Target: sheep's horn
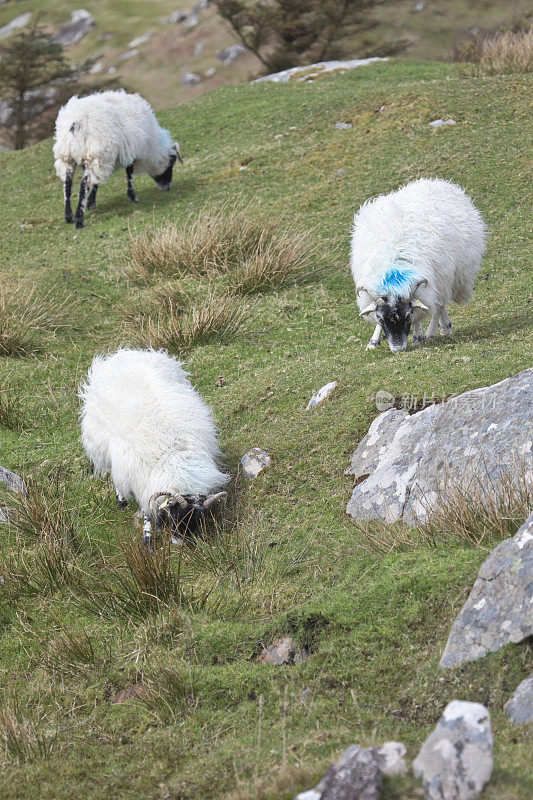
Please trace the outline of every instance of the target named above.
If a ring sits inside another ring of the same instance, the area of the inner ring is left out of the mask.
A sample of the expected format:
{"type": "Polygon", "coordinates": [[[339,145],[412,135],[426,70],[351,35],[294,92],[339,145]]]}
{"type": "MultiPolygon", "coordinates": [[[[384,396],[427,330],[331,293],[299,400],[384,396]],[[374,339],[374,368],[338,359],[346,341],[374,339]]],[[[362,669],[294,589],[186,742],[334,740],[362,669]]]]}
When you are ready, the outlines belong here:
{"type": "Polygon", "coordinates": [[[369,295],[375,302],[378,306],[384,302],[382,297],[375,291],[368,288],[364,286],[359,286],[356,291],[357,297],[363,291],[369,295]]]}
{"type": "Polygon", "coordinates": [[[178,142],[174,142],[174,145],[176,149],[176,154],[177,158],[182,165],[184,163],[180,149],[178,142]]]}
{"type": "Polygon", "coordinates": [[[413,288],[410,293],[410,298],[408,299],[412,300],[414,297],[418,289],[423,285],[427,286],[428,284],[428,280],[424,278],[418,281],[413,288]]]}
{"type": "Polygon", "coordinates": [[[155,506],[160,506],[163,501],[171,497],[171,494],[168,492],[155,492],[151,497],[149,501],[149,510],[153,513],[155,506]]]}
{"type": "Polygon", "coordinates": [[[227,491],[222,491],[208,497],[203,504],[203,508],[206,509],[210,508],[213,504],[227,497],[227,491]]]}
{"type": "Polygon", "coordinates": [[[185,498],[180,493],[176,492],[169,495],[169,504],[173,505],[177,503],[184,510],[188,508],[189,504],[185,498]]]}
{"type": "Polygon", "coordinates": [[[364,316],[370,313],[375,311],[377,308],[377,304],[373,300],[373,302],[360,312],[360,316],[364,316]]]}

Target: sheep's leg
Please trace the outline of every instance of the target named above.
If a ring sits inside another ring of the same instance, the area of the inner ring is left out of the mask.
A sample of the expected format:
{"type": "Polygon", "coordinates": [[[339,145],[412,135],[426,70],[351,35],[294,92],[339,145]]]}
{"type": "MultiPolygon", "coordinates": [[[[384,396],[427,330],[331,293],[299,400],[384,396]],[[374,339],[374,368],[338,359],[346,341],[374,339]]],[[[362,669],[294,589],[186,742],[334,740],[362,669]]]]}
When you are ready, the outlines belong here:
{"type": "Polygon", "coordinates": [[[418,322],[414,324],[413,337],[413,344],[419,344],[425,341],[425,335],[424,337],[422,322],[418,322]]]}
{"type": "Polygon", "coordinates": [[[143,544],[150,552],[153,552],[153,547],[151,527],[151,518],[148,514],[143,514],[143,530],[142,534],[143,544]]]}
{"type": "Polygon", "coordinates": [[[127,499],[122,496],[118,491],[115,491],[115,495],[117,504],[122,509],[127,507],[128,503],[127,499]]]}
{"type": "Polygon", "coordinates": [[[371,338],[368,344],[366,349],[374,349],[379,346],[381,340],[381,336],[382,328],[378,323],[375,328],[371,338]]]}
{"type": "Polygon", "coordinates": [[[452,325],[449,317],[447,312],[445,306],[442,306],[439,322],[440,330],[440,334],[443,336],[453,336],[452,325]]]}
{"type": "Polygon", "coordinates": [[[98,184],[94,184],[88,196],[87,205],[88,210],[96,208],[96,197],[98,186],[98,184]]]}
{"type": "Polygon", "coordinates": [[[84,228],[84,214],[86,209],[88,196],[90,191],[89,178],[88,174],[86,172],[82,178],[80,186],[79,199],[77,208],[74,219],[76,224],[76,228],[84,228]]]}
{"type": "Polygon", "coordinates": [[[431,339],[436,336],[438,324],[443,306],[437,306],[436,310],[431,319],[426,332],[426,339],[431,339]]]}
{"type": "Polygon", "coordinates": [[[127,195],[131,202],[139,202],[138,198],[135,192],[134,185],[134,163],[126,167],[127,183],[127,195]]]}
{"type": "Polygon", "coordinates": [[[64,204],[65,202],[64,215],[65,220],[68,224],[73,222],[73,217],[71,205],[71,196],[73,181],[74,170],[67,170],[63,188],[64,194],[64,204]]]}

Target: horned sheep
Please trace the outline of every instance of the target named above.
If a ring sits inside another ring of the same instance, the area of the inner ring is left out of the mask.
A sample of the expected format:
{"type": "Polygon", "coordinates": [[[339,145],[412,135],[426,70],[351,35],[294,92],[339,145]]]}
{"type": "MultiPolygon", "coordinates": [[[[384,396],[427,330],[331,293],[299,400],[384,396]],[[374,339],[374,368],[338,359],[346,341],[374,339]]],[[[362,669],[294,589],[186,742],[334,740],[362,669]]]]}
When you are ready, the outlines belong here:
{"type": "Polygon", "coordinates": [[[351,268],[357,291],[357,300],[361,316],[376,326],[367,348],[373,349],[379,345],[382,331],[387,338],[391,352],[406,350],[408,336],[412,324],[414,344],[435,337],[438,325],[442,335],[452,335],[452,326],[445,307],[450,303],[467,303],[473,295],[473,283],[480,266],[485,247],[486,230],[481,214],[459,185],[440,179],[421,179],[410,183],[396,191],[366,202],[355,215],[351,244],[351,268]],[[421,323],[429,314],[431,318],[425,337],[421,323]]]}
{"type": "Polygon", "coordinates": [[[58,112],[55,129],[55,141],[53,149],[56,174],[64,183],[65,220],[70,223],[75,220],[77,229],[84,227],[84,211],[95,207],[97,187],[103,183],[119,168],[125,168],[127,179],[127,196],[133,202],[139,202],[134,187],[134,173],[146,172],[155,180],[161,190],[168,190],[171,184],[173,167],[176,160],[183,161],[178,143],[172,140],[170,133],[165,129],[161,128],[149,103],[138,94],[129,94],[122,90],[109,90],[80,98],[74,95],[58,112]],[[71,199],[74,172],[77,165],[81,165],[83,170],[76,214],[72,216],[71,199]]]}
{"type": "Polygon", "coordinates": [[[124,506],[131,497],[136,501],[144,515],[143,540],[147,546],[152,547],[152,523],[158,531],[165,524],[169,525],[173,541],[178,542],[181,533],[194,527],[208,510],[227,494],[220,490],[229,480],[229,476],[221,471],[217,465],[220,455],[212,412],[192,385],[180,362],[163,351],[120,349],[111,355],[95,357],[85,380],[80,387],[82,444],[96,472],[102,475],[110,472],[119,505],[124,506]]]}

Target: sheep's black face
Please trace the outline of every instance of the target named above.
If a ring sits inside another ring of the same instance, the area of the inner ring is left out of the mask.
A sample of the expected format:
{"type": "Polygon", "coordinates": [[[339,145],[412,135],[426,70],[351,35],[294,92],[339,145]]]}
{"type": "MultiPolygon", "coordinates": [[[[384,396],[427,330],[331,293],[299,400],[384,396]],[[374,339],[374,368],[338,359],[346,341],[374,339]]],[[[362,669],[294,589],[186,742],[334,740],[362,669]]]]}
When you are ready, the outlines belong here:
{"type": "Polygon", "coordinates": [[[395,353],[406,349],[407,345],[407,338],[411,327],[413,311],[411,302],[400,298],[396,299],[384,298],[385,302],[377,306],[375,313],[377,321],[382,328],[384,333],[387,338],[391,351],[395,353]]]}
{"type": "Polygon", "coordinates": [[[188,532],[193,532],[201,523],[208,509],[204,508],[205,495],[198,498],[184,497],[188,504],[187,508],[183,508],[177,503],[173,505],[169,505],[168,510],[170,521],[170,528],[172,536],[181,536],[188,532]]]}
{"type": "Polygon", "coordinates": [[[172,181],[173,168],[175,163],[177,159],[177,154],[172,153],[169,158],[169,162],[165,170],[159,176],[153,176],[153,178],[162,192],[163,191],[169,191],[172,181]]]}

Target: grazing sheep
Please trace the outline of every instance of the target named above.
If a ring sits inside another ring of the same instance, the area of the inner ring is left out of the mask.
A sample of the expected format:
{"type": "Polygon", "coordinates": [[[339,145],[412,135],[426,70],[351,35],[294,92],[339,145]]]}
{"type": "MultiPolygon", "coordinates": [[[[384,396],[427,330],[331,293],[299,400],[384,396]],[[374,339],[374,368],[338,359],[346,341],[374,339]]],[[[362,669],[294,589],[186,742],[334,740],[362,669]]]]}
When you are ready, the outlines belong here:
{"type": "Polygon", "coordinates": [[[360,314],[376,326],[367,348],[378,347],[383,330],[392,352],[405,351],[411,323],[414,329],[413,342],[418,343],[435,336],[439,324],[441,335],[452,335],[452,326],[445,307],[451,302],[466,303],[472,298],[474,278],[479,269],[485,246],[486,229],[481,215],[465,192],[458,185],[439,179],[421,179],[410,183],[395,192],[367,201],[355,215],[351,244],[351,268],[357,291],[360,314]],[[429,313],[431,317],[425,338],[421,322],[429,313]]]}
{"type": "Polygon", "coordinates": [[[65,220],[70,223],[73,219],[70,200],[75,167],[80,164],[83,170],[78,205],[74,218],[77,228],[83,227],[85,208],[94,208],[98,185],[105,182],[118,168],[125,168],[127,177],[127,195],[132,202],[138,202],[133,179],[134,172],[146,172],[155,180],[161,190],[168,190],[171,184],[173,167],[176,159],[183,163],[178,142],[173,142],[168,131],[160,127],[149,103],[137,94],[128,94],[123,90],[96,93],[82,98],[74,96],[60,109],[56,120],[54,152],[56,174],[64,182],[65,220]]]}
{"type": "Polygon", "coordinates": [[[98,475],[110,472],[119,505],[124,507],[128,498],[134,498],[144,514],[143,541],[151,547],[151,522],[158,531],[165,521],[170,524],[173,541],[179,542],[178,533],[193,527],[213,504],[226,496],[226,492],[213,493],[228,482],[229,476],[219,470],[216,463],[220,453],[211,411],[191,384],[179,361],[163,351],[120,349],[112,355],[94,358],[85,381],[80,387],[82,444],[98,475]]]}

